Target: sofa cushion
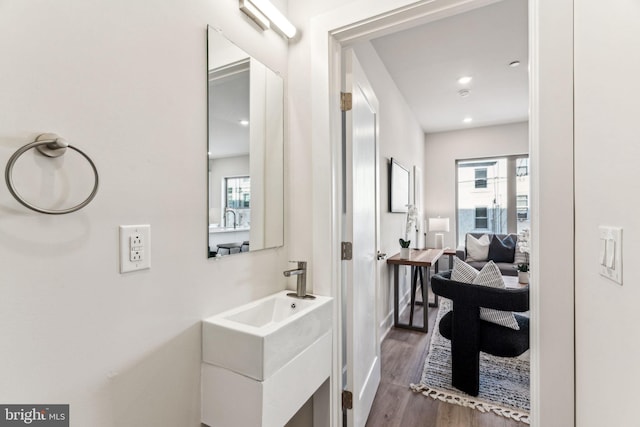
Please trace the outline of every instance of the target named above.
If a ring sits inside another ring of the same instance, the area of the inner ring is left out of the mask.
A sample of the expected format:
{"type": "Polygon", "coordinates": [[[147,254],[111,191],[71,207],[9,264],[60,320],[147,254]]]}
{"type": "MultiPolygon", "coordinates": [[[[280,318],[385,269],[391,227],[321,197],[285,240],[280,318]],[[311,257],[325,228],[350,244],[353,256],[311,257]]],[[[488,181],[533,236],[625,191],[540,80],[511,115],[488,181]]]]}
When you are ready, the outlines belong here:
{"type": "Polygon", "coordinates": [[[484,261],[488,260],[489,248],[491,241],[488,235],[484,234],[479,239],[470,234],[466,234],[466,248],[467,254],[466,261],[484,261]]]}
{"type": "MultiPolygon", "coordinates": [[[[487,262],[480,272],[468,264],[461,260],[454,258],[454,266],[451,275],[451,280],[464,283],[469,283],[498,288],[506,288],[500,271],[496,264],[492,261],[487,262]]],[[[480,319],[513,329],[519,330],[519,326],[512,312],[503,311],[480,307],[480,319]]]]}
{"type": "MultiPolygon", "coordinates": [[[[517,276],[517,271],[513,263],[505,263],[499,262],[501,263],[495,263],[500,270],[503,276],[517,276]]],[[[478,262],[472,261],[467,263],[474,268],[479,271],[486,265],[487,261],[478,262]]]]}
{"type": "Polygon", "coordinates": [[[513,263],[515,254],[516,240],[513,235],[508,235],[501,240],[497,235],[494,234],[491,239],[488,254],[488,259],[497,263],[500,262],[513,263]]]}

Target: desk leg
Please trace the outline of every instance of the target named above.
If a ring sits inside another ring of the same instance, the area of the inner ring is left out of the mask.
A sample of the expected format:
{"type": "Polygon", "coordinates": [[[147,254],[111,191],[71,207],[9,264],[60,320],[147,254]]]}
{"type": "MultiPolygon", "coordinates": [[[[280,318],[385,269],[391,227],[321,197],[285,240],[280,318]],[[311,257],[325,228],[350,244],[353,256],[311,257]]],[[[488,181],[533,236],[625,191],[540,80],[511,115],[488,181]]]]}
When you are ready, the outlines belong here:
{"type": "Polygon", "coordinates": [[[399,265],[394,264],[394,326],[398,326],[399,314],[399,265]]]}
{"type": "Polygon", "coordinates": [[[422,270],[423,268],[419,266],[420,272],[420,279],[422,295],[423,307],[423,331],[428,333],[428,306],[429,308],[428,299],[428,295],[429,281],[425,282],[422,270]]]}
{"type": "Polygon", "coordinates": [[[410,316],[409,325],[413,327],[413,321],[414,313],[416,302],[417,280],[418,273],[420,268],[411,266],[411,285],[410,308],[410,316]]]}
{"type": "MultiPolygon", "coordinates": [[[[417,331],[426,332],[428,327],[426,320],[427,316],[425,314],[425,326],[413,326],[413,320],[412,320],[414,309],[414,305],[418,303],[415,299],[415,295],[418,276],[420,276],[421,284],[422,284],[421,289],[423,300],[426,298],[427,292],[427,283],[422,281],[423,276],[422,275],[421,267],[415,267],[411,273],[412,279],[411,288],[413,296],[411,299],[411,311],[410,322],[407,324],[399,322],[399,312],[400,314],[399,305],[400,300],[399,289],[399,264],[394,264],[394,268],[393,272],[394,276],[393,280],[394,292],[394,326],[398,328],[408,329],[417,331]]],[[[424,307],[426,312],[426,307],[424,307]]]]}

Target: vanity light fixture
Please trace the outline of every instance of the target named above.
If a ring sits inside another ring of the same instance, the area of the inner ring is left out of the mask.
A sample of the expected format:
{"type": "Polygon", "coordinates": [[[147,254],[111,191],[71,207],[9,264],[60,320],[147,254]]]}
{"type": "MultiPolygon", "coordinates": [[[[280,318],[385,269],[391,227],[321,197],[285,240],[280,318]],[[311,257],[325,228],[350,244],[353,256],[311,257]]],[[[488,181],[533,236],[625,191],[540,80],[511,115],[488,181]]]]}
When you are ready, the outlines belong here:
{"type": "Polygon", "coordinates": [[[239,8],[257,24],[261,28],[264,30],[270,28],[270,22],[268,18],[249,0],[239,0],[239,8]]]}
{"type": "Polygon", "coordinates": [[[297,31],[296,27],[268,0],[239,0],[239,8],[253,20],[264,30],[273,26],[273,29],[288,38],[292,38],[296,35],[297,31]]]}
{"type": "Polygon", "coordinates": [[[458,83],[464,85],[470,83],[470,82],[472,79],[472,77],[470,76],[463,76],[458,79],[458,83]]]}

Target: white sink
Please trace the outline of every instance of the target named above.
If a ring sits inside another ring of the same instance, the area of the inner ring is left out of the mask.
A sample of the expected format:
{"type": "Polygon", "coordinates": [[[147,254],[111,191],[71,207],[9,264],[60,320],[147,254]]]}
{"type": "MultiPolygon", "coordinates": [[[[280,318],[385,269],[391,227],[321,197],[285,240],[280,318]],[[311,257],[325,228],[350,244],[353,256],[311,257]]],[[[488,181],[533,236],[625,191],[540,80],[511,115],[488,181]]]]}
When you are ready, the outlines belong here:
{"type": "Polygon", "coordinates": [[[232,371],[260,381],[264,381],[330,330],[332,321],[332,298],[319,296],[314,299],[299,299],[287,296],[290,291],[283,291],[208,318],[203,321],[203,361],[232,371]]]}

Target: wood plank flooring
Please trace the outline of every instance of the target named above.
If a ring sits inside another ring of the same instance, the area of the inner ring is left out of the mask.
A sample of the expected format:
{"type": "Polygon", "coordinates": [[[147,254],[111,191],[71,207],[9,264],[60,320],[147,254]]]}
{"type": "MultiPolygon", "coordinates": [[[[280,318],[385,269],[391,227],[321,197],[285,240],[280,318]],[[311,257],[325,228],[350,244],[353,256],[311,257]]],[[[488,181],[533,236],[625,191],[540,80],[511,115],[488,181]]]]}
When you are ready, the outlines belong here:
{"type": "MultiPolygon", "coordinates": [[[[421,378],[424,363],[437,311],[437,308],[429,308],[429,333],[424,333],[401,329],[392,328],[383,341],[381,351],[381,381],[366,426],[371,427],[525,427],[525,424],[490,413],[482,413],[476,410],[435,400],[409,390],[409,383],[418,383],[421,378]]],[[[422,319],[422,308],[416,314],[418,319],[422,319]]],[[[408,316],[406,309],[402,316],[408,316]]]]}

